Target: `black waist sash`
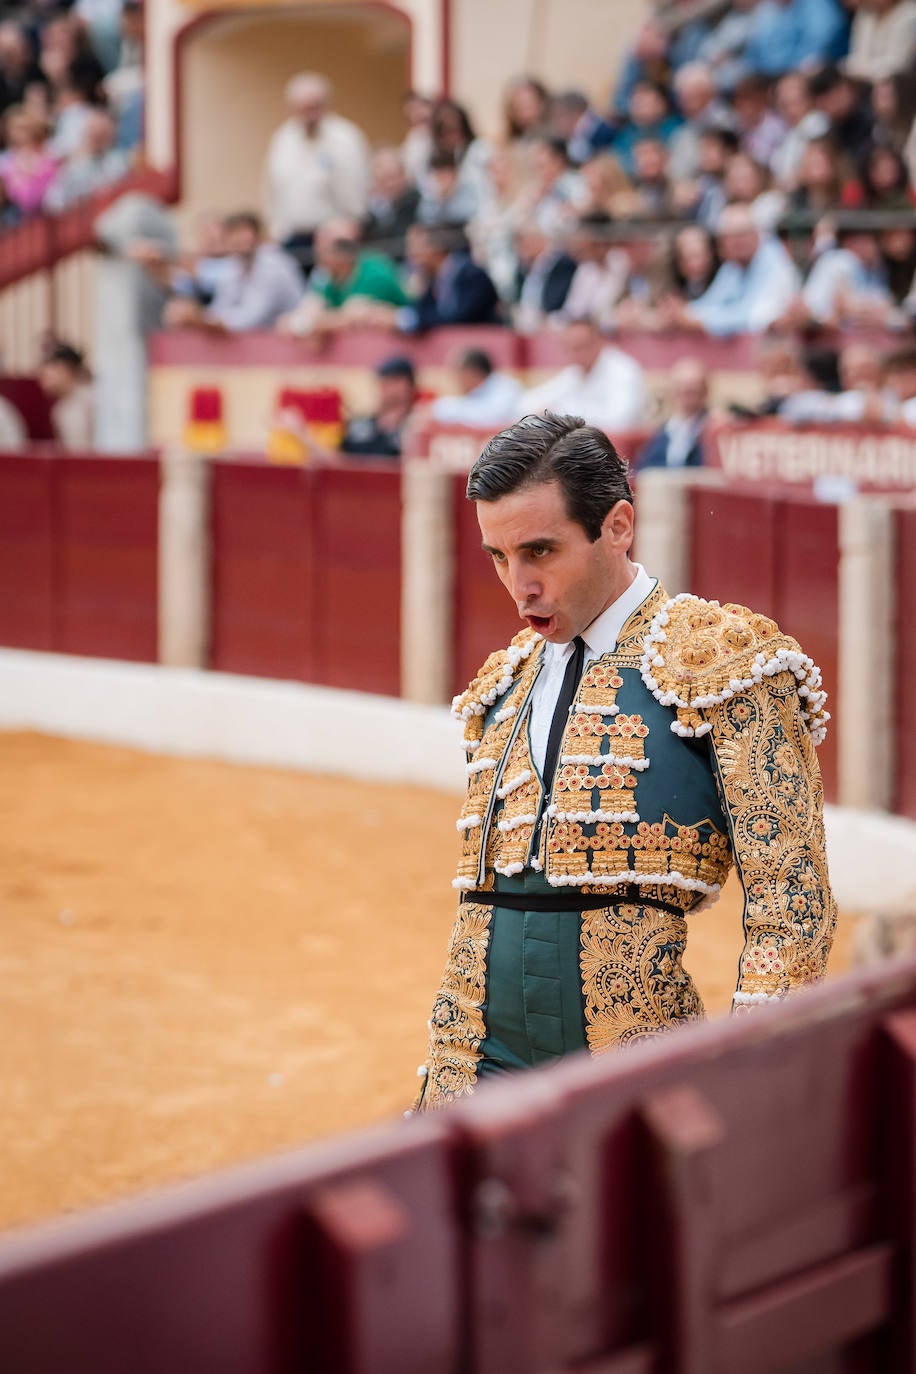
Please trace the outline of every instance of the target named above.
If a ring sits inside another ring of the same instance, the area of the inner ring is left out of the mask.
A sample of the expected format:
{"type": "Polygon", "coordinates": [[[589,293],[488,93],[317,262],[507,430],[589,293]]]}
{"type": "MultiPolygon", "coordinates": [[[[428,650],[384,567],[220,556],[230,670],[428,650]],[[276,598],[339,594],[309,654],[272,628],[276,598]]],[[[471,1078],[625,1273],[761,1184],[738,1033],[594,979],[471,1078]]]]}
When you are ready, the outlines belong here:
{"type": "Polygon", "coordinates": [[[684,908],[643,893],[638,884],[621,884],[609,889],[605,894],[592,894],[558,890],[554,892],[527,892],[473,891],[463,893],[462,901],[485,905],[498,906],[513,910],[541,912],[555,911],[566,912],[578,912],[611,906],[623,903],[644,905],[657,907],[681,917],[685,915],[684,908]]]}

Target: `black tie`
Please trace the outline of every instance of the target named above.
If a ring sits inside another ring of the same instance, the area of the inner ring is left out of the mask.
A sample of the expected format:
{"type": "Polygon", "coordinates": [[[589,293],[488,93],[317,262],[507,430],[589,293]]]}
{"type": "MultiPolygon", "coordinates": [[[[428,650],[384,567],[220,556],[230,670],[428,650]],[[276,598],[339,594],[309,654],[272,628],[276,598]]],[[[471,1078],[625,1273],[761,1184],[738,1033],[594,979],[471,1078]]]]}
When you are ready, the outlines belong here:
{"type": "Polygon", "coordinates": [[[575,699],[584,664],[585,641],[578,636],[573,641],[574,651],[567,665],[552,719],[548,740],[543,773],[543,781],[545,796],[549,796],[555,771],[562,739],[571,707],[575,699]]]}

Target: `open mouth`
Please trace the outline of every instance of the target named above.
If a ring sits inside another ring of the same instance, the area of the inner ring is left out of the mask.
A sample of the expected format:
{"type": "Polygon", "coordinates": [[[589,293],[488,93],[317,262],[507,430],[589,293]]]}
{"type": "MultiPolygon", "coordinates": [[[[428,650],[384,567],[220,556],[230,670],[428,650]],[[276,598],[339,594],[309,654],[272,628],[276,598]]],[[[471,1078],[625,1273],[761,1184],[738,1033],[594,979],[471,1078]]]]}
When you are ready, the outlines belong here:
{"type": "Polygon", "coordinates": [[[551,633],[555,626],[555,616],[546,617],[531,615],[524,617],[529,626],[538,633],[545,636],[551,633]]]}

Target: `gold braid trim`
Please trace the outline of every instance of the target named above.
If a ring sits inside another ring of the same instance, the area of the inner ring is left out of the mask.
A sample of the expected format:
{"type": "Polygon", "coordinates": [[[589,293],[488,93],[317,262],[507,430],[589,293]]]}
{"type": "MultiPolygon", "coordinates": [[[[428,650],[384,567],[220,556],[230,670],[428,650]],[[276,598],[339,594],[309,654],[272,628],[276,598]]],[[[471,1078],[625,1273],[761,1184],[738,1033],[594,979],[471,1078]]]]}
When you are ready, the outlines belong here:
{"type": "Polygon", "coordinates": [[[677,708],[677,720],[671,725],[676,734],[689,737],[708,733],[711,727],[703,715],[765,679],[789,671],[795,675],[797,695],[802,699],[801,718],[816,745],[822,742],[829,718],[819,670],[794,639],[782,633],[774,621],[737,604],[720,605],[685,593],[660,607],[644,640],[640,672],[647,687],[662,705],[677,708]]]}
{"type": "Polygon", "coordinates": [[[810,725],[803,718],[795,675],[785,671],[740,693],[710,714],[711,739],[736,862],[745,895],[743,921],[746,939],[740,961],[736,1005],[742,1007],[780,995],[823,977],[836,926],[836,906],[829,884],[824,835],[822,785],[810,725]]]}
{"type": "Polygon", "coordinates": [[[487,1033],[482,1009],[486,994],[487,959],[492,911],[491,906],[463,902],[460,906],[449,944],[445,970],[432,1012],[425,1080],[417,1106],[420,1111],[442,1107],[458,1097],[471,1093],[476,1083],[481,1043],[487,1033]]]}

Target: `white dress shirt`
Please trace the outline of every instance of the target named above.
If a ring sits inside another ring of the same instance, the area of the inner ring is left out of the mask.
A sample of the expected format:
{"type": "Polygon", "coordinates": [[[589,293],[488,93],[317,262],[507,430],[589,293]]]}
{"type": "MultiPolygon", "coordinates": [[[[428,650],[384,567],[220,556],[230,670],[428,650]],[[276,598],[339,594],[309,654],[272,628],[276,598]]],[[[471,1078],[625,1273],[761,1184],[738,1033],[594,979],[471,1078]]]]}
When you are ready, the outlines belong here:
{"type": "MultiPolygon", "coordinates": [[[[572,643],[548,643],[545,648],[543,663],[532,690],[529,728],[532,758],[539,772],[543,771],[551,723],[568,662],[574,650],[572,643]]],[[[620,632],[628,618],[655,588],[656,580],[650,577],[640,563],[633,563],[637,574],[625,592],[594,620],[581,636],[586,645],[584,665],[615,650],[620,632]]]]}
{"type": "Polygon", "coordinates": [[[520,414],[537,413],[548,410],[561,414],[579,415],[589,424],[605,430],[620,431],[641,427],[647,421],[650,405],[642,367],[637,361],[616,347],[605,347],[588,373],[577,365],[570,365],[541,385],[523,393],[520,414]]]}
{"type": "Polygon", "coordinates": [[[506,373],[492,372],[476,388],[462,396],[447,396],[436,398],[431,407],[432,418],[439,422],[482,426],[512,421],[517,414],[519,399],[523,391],[522,385],[513,377],[506,373]]]}
{"type": "Polygon", "coordinates": [[[313,232],[324,221],[341,214],[361,219],[367,208],[370,178],[368,144],[360,129],[353,123],[335,114],[323,116],[318,132],[311,138],[298,120],[290,118],[276,130],[270,141],[266,166],[266,197],[271,236],[281,242],[295,233],[313,232]]]}

